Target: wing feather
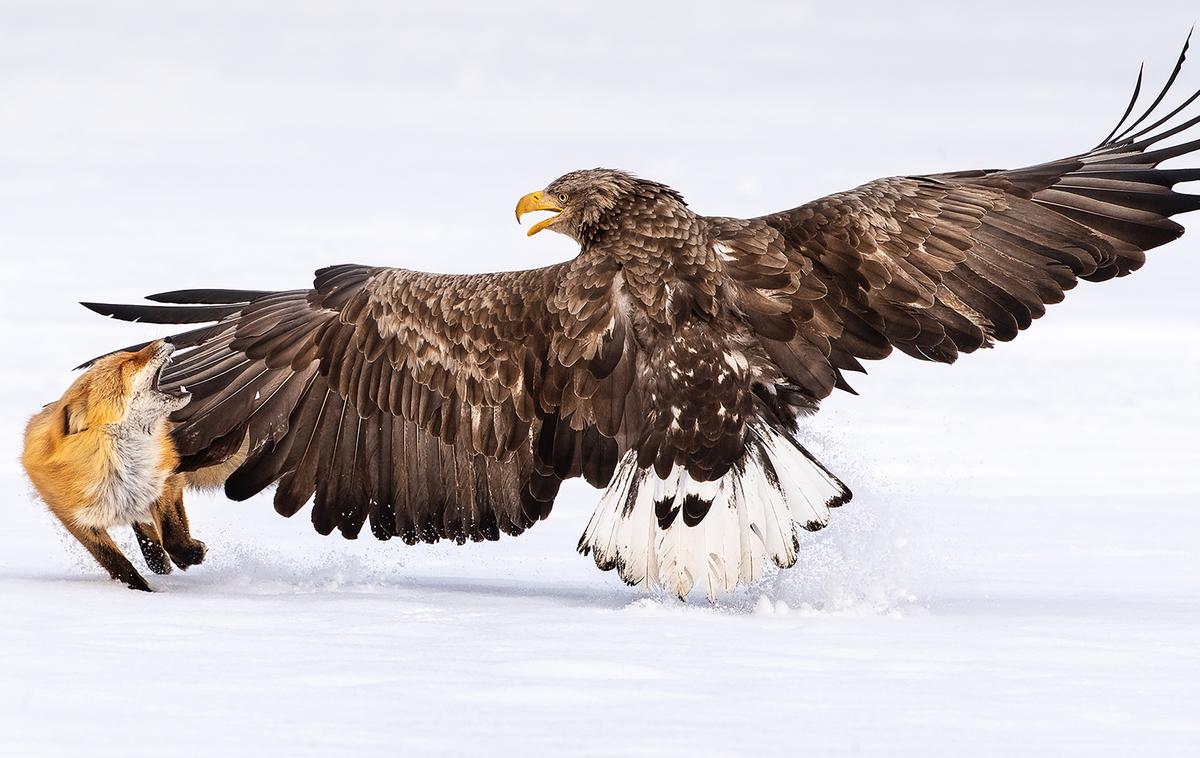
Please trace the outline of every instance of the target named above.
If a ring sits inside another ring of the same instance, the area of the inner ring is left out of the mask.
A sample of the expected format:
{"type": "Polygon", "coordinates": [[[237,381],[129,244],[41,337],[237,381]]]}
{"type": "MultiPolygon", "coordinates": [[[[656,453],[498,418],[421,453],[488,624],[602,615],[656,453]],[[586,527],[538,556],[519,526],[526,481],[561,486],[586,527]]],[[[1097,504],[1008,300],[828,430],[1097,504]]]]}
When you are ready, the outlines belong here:
{"type": "Polygon", "coordinates": [[[1137,93],[1117,128],[1097,148],[1078,156],[1009,171],[972,171],[882,179],[784,212],[753,219],[710,219],[732,283],[731,297],[781,373],[815,404],[837,387],[848,388],[841,371],[862,369],[857,360],[883,358],[894,348],[924,360],[952,362],[960,355],[1016,338],[1081,279],[1099,281],[1128,274],[1144,264],[1145,252],[1177,238],[1184,231],[1170,216],[1200,209],[1200,197],[1173,191],[1177,183],[1200,180],[1200,168],[1160,169],[1160,162],[1200,150],[1200,140],[1149,149],[1200,123],[1200,115],[1163,129],[1199,97],[1199,92],[1140,132],[1134,130],[1151,118],[1175,80],[1185,56],[1181,54],[1177,68],[1149,108],[1119,133],[1135,107],[1137,93]]]}
{"type": "Polygon", "coordinates": [[[500,533],[517,534],[547,515],[562,479],[580,475],[600,487],[608,481],[631,435],[625,427],[641,420],[627,412],[637,366],[631,337],[615,306],[616,267],[573,262],[534,271],[458,276],[349,265],[317,271],[312,289],[283,292],[183,290],[155,297],[177,306],[88,306],[127,319],[151,317],[169,324],[175,309],[181,323],[194,323],[204,308],[221,326],[179,356],[163,377],[168,386],[188,385],[194,400],[174,417],[181,454],[188,470],[233,464],[225,486],[229,497],[244,500],[276,482],[275,510],[290,517],[311,501],[315,530],[354,538],[368,521],[375,536],[413,541],[496,539],[500,533]]]}

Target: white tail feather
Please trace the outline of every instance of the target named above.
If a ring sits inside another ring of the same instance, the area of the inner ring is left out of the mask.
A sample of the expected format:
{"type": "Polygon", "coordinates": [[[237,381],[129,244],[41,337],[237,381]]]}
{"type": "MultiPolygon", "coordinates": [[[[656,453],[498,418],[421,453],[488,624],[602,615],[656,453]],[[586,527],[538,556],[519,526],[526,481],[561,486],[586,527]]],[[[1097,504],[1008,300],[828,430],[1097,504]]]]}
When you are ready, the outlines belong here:
{"type": "Polygon", "coordinates": [[[817,530],[829,522],[830,508],[850,500],[850,491],[790,437],[762,425],[752,427],[744,459],[719,480],[700,483],[679,466],[662,480],[651,470],[638,469],[634,451],[625,456],[580,540],[579,551],[592,554],[600,569],[616,568],[627,583],[666,587],[683,599],[699,583],[710,600],[740,584],[759,580],[768,561],[784,569],[795,564],[799,547],[798,529],[817,530]],[[712,505],[698,523],[689,525],[683,515],[683,504],[690,495],[712,505]],[[661,528],[656,503],[663,503],[663,512],[675,511],[666,529],[661,528]]]}

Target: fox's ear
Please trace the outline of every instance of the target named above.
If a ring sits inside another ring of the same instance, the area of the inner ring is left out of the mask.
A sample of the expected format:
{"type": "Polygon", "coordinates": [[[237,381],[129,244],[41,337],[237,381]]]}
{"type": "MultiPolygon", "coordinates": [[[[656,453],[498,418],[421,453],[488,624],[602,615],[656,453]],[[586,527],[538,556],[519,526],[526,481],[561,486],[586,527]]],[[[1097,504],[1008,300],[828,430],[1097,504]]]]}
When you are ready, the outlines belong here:
{"type": "Polygon", "coordinates": [[[64,437],[87,430],[86,417],[87,411],[86,404],[86,400],[78,400],[65,405],[63,413],[63,425],[64,437]]]}

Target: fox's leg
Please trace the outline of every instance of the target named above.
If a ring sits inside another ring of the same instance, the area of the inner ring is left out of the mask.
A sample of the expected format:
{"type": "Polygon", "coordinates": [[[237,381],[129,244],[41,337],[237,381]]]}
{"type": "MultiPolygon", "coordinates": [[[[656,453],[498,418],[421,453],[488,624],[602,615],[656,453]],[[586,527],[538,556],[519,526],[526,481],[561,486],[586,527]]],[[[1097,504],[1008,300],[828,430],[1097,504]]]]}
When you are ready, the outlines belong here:
{"type": "Polygon", "coordinates": [[[130,562],[122,553],[106,531],[75,525],[67,519],[60,519],[69,532],[86,548],[111,577],[127,584],[130,588],[148,592],[153,591],[130,562]]]}
{"type": "Polygon", "coordinates": [[[157,513],[154,513],[155,521],[150,523],[134,523],[133,529],[137,537],[138,543],[148,568],[156,574],[162,575],[169,574],[172,569],[171,562],[162,544],[162,535],[157,513]]]}
{"type": "Polygon", "coordinates": [[[183,476],[177,475],[169,479],[162,495],[155,505],[156,516],[161,526],[164,547],[173,562],[181,569],[202,563],[206,553],[206,547],[203,542],[192,538],[183,500],[183,476]]]}

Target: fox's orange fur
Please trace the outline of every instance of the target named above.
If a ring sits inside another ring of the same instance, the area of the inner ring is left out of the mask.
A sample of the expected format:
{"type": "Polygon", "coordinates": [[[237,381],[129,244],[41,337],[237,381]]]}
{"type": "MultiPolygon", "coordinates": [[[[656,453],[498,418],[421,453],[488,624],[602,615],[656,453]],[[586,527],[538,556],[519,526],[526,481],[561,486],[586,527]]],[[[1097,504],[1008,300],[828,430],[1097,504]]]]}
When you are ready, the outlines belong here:
{"type": "Polygon", "coordinates": [[[169,344],[158,341],[137,352],[119,352],[100,359],[73,383],[63,396],[34,416],[27,425],[22,462],[31,481],[48,508],[113,577],[140,591],[151,589],[108,535],[108,528],[132,525],[149,567],[158,574],[170,572],[170,559],[183,569],[203,559],[204,545],[190,537],[182,502],[182,477],[174,473],[179,459],[170,435],[169,414],[189,402],[187,394],[161,392],[157,379],[173,350],[169,344]]]}

